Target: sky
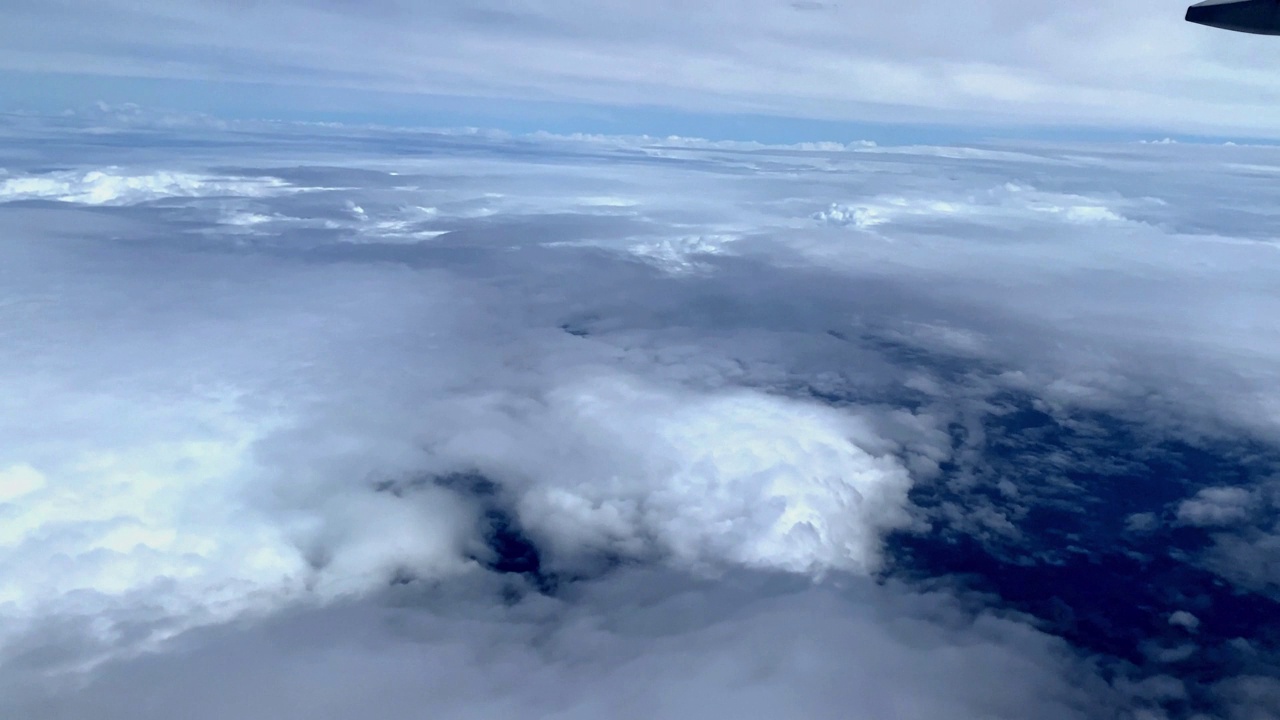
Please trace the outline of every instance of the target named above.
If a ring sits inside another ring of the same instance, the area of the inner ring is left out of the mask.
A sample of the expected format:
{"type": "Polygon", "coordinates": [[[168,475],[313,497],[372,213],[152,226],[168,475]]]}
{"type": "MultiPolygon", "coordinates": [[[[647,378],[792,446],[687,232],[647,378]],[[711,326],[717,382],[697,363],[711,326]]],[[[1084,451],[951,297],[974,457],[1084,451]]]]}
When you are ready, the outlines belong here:
{"type": "Polygon", "coordinates": [[[0,716],[39,720],[274,720],[775,718],[897,720],[1260,720],[1280,712],[1280,345],[1275,183],[1280,174],[1274,40],[1193,27],[1169,3],[873,2],[463,2],[11,0],[0,30],[0,559],[0,716]]]}
{"type": "Polygon", "coordinates": [[[1159,0],[1030,4],[1016,0],[981,0],[961,6],[940,0],[853,3],[766,0],[659,3],[499,0],[311,2],[292,0],[181,0],[160,4],[115,0],[18,0],[8,3],[0,40],[0,109],[52,112],[105,100],[246,118],[379,122],[403,125],[500,127],[511,131],[598,132],[786,141],[872,139],[895,142],[908,127],[916,140],[953,141],[979,129],[989,135],[1114,134],[1275,138],[1280,121],[1280,81],[1271,69],[1279,49],[1269,38],[1221,32],[1183,22],[1183,6],[1159,0]]]}

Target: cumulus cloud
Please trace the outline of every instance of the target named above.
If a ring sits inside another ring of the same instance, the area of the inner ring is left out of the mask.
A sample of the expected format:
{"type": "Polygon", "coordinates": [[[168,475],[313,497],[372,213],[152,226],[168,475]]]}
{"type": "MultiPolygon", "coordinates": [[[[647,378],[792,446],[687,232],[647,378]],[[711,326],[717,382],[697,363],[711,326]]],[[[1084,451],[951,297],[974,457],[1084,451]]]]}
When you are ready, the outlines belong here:
{"type": "Polygon", "coordinates": [[[1169,624],[1185,628],[1191,632],[1195,632],[1199,626],[1200,622],[1193,614],[1183,610],[1179,610],[1169,617],[1169,624]]]}
{"type": "Polygon", "coordinates": [[[1207,488],[1198,492],[1195,497],[1180,504],[1177,510],[1177,516],[1180,521],[1196,526],[1227,526],[1243,522],[1249,518],[1254,500],[1252,493],[1244,488],[1207,488]]]}
{"type": "Polygon", "coordinates": [[[1271,520],[1259,524],[1217,533],[1213,536],[1213,546],[1206,554],[1207,565],[1244,589],[1280,598],[1280,525],[1271,520]]]}
{"type": "Polygon", "coordinates": [[[1217,487],[1205,488],[1176,507],[1179,522],[1206,530],[1213,544],[1203,557],[1206,565],[1246,590],[1280,598],[1280,525],[1276,521],[1279,495],[1274,477],[1262,478],[1253,488],[1217,487]]]}
{"type": "Polygon", "coordinates": [[[885,531],[907,524],[905,506],[910,477],[895,457],[875,456],[861,446],[884,446],[871,427],[844,412],[748,392],[702,398],[658,391],[611,377],[554,391],[549,400],[552,418],[540,424],[568,440],[566,448],[550,438],[544,443],[560,457],[578,456],[577,468],[558,467],[555,482],[541,481],[517,502],[522,519],[558,553],[594,552],[624,556],[642,554],[650,544],[682,563],[730,562],[743,566],[808,573],[834,569],[869,572],[879,567],[879,539],[885,531]]]}

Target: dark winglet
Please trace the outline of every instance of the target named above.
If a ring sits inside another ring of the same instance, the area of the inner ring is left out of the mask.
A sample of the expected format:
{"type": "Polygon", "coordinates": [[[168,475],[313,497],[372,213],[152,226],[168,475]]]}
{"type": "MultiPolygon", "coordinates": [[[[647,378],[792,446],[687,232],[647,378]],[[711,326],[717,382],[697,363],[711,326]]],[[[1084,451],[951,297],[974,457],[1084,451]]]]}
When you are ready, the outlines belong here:
{"type": "Polygon", "coordinates": [[[1188,7],[1186,14],[1186,20],[1193,23],[1238,32],[1269,35],[1280,35],[1280,0],[1206,0],[1188,7]]]}

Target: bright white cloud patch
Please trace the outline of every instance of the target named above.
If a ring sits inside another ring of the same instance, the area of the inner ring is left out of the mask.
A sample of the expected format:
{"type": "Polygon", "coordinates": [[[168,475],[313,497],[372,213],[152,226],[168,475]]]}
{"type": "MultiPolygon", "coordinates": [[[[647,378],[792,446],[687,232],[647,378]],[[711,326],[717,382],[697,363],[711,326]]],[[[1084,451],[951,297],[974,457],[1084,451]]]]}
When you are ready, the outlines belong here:
{"type": "Polygon", "coordinates": [[[132,172],[116,168],[82,171],[65,171],[0,179],[0,202],[37,199],[96,205],[124,205],[169,197],[183,198],[217,196],[254,197],[286,191],[288,186],[274,178],[257,179],[222,177],[166,170],[148,173],[132,172]]]}
{"type": "Polygon", "coordinates": [[[551,418],[540,425],[565,438],[547,442],[559,456],[581,458],[551,471],[555,479],[536,481],[517,505],[530,530],[551,540],[550,547],[559,553],[605,552],[642,557],[655,549],[681,564],[728,563],[757,568],[819,573],[830,570],[871,571],[879,565],[879,538],[884,531],[906,524],[907,473],[894,458],[873,456],[858,443],[882,444],[865,424],[841,411],[745,392],[706,397],[648,388],[626,380],[609,378],[555,390],[549,399],[551,418]]]}
{"type": "Polygon", "coordinates": [[[815,215],[816,219],[836,225],[851,225],[860,229],[868,229],[891,222],[909,222],[968,221],[985,224],[1035,223],[1046,220],[1060,220],[1067,224],[1125,223],[1126,219],[1107,205],[1103,199],[1057,193],[1047,193],[1017,184],[1010,183],[987,191],[963,196],[939,198],[914,198],[898,196],[878,197],[866,203],[855,205],[832,204],[828,209],[815,215]]]}

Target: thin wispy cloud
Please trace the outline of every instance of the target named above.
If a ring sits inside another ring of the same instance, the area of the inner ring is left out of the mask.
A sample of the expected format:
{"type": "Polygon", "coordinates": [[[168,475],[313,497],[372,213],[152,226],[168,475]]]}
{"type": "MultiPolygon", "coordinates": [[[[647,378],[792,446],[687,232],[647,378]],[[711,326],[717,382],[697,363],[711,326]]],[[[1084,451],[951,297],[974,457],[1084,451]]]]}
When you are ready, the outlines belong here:
{"type": "MultiPolygon", "coordinates": [[[[1034,5],[1004,0],[959,5],[931,0],[906,3],[795,3],[779,0],[726,3],[514,2],[245,2],[184,0],[160,5],[63,1],[11,5],[0,33],[0,69],[43,74],[57,89],[59,73],[195,81],[237,81],[274,84],[295,105],[349,111],[343,92],[364,91],[579,103],[603,107],[649,106],[701,113],[753,113],[834,120],[1162,128],[1168,131],[1272,135],[1280,117],[1271,99],[1280,87],[1264,61],[1276,51],[1267,39],[1223,33],[1183,22],[1181,7],[1154,0],[1115,4],[1034,5]]],[[[370,96],[371,111],[424,110],[429,102],[370,96]]],[[[222,104],[238,107],[237,90],[223,89],[222,104]]]]}

